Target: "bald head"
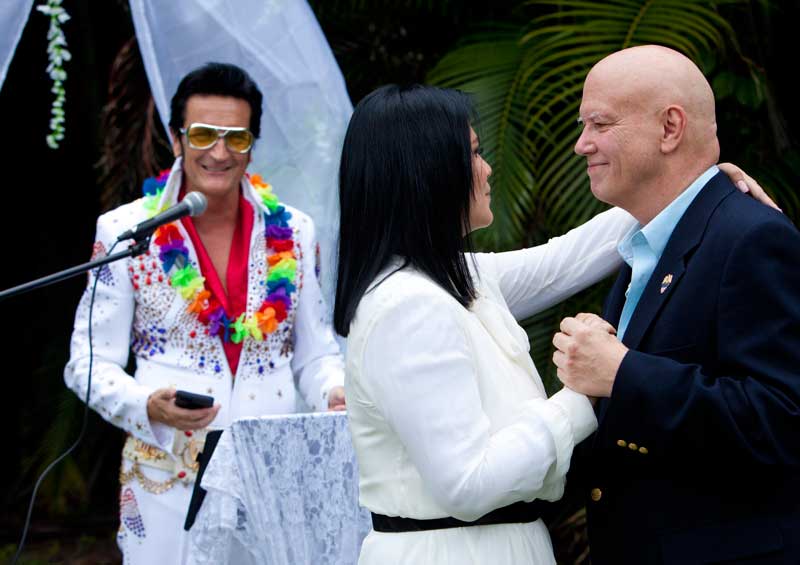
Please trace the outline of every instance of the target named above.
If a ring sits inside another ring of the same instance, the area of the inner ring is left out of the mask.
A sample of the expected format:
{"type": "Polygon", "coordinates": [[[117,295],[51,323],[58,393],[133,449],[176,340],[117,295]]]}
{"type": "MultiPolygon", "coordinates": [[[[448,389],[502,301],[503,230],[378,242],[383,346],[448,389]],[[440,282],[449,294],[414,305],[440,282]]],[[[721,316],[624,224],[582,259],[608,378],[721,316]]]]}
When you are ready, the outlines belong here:
{"type": "Polygon", "coordinates": [[[719,146],[717,141],[714,96],[709,84],[701,72],[691,60],[676,51],[658,46],[639,46],[617,52],[603,59],[592,68],[585,81],[579,117],[586,124],[575,148],[576,153],[586,156],[592,191],[599,200],[627,209],[644,225],[687,187],[695,179],[719,159],[719,146]]]}
{"type": "Polygon", "coordinates": [[[649,106],[654,109],[671,104],[681,105],[692,120],[707,124],[716,122],[714,110],[714,94],[704,75],[688,57],[672,49],[658,45],[643,45],[613,53],[595,65],[586,78],[587,82],[598,75],[615,83],[620,96],[628,98],[632,103],[649,106]]]}
{"type": "Polygon", "coordinates": [[[716,136],[715,102],[713,92],[707,80],[698,67],[688,58],[675,50],[655,45],[645,45],[630,48],[611,54],[595,65],[587,77],[586,85],[593,81],[601,81],[613,86],[610,93],[620,103],[647,111],[658,111],[670,105],[681,106],[688,116],[688,143],[706,143],[716,136]]]}

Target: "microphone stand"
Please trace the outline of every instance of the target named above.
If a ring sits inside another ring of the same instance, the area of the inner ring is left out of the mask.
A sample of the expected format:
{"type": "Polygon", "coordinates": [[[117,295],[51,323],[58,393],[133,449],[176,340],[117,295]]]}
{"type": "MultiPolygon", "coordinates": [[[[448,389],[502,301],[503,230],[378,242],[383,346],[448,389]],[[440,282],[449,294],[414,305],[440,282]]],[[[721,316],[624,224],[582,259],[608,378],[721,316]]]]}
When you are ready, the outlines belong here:
{"type": "Polygon", "coordinates": [[[141,255],[146,252],[149,246],[150,234],[146,234],[146,236],[136,240],[127,250],[123,251],[73,267],[58,272],[8,289],[0,292],[0,300],[38,288],[43,287],[80,274],[100,266],[128,257],[135,257],[141,255]]]}

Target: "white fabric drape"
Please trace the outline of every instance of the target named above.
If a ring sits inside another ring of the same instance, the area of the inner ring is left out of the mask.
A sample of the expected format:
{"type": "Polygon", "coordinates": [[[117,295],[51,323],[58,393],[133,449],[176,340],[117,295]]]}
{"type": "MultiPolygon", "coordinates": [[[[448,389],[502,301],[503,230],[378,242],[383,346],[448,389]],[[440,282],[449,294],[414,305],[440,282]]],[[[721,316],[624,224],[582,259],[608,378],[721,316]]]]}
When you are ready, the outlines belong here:
{"type": "MultiPolygon", "coordinates": [[[[8,1],[0,3],[0,87],[1,89],[9,66],[32,8],[33,0],[17,0],[12,2],[8,1]]],[[[43,44],[46,46],[46,38],[42,37],[43,44]]]]}
{"type": "Polygon", "coordinates": [[[208,492],[191,530],[188,557],[189,565],[217,564],[324,565],[351,565],[356,563],[362,541],[371,528],[370,513],[358,506],[358,470],[349,433],[346,414],[329,412],[237,420],[221,437],[202,480],[202,485],[208,492]]]}
{"type": "Polygon", "coordinates": [[[169,102],[181,78],[192,69],[211,61],[233,63],[245,69],[256,81],[264,96],[261,136],[255,147],[250,171],[259,173],[274,186],[279,198],[311,215],[315,222],[322,253],[322,283],[329,310],[332,304],[334,244],[338,220],[337,176],[341,144],[352,108],[340,70],[310,7],[301,0],[129,0],[138,42],[157,108],[166,129],[169,118],[169,102]]]}

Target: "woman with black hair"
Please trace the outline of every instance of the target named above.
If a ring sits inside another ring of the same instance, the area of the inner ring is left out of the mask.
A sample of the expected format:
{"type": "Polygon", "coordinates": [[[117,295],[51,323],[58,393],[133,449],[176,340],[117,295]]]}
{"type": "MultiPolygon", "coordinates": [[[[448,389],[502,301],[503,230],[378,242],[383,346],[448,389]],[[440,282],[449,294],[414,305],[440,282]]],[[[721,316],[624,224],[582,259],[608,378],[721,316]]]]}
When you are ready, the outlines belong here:
{"type": "Polygon", "coordinates": [[[539,516],[541,502],[560,499],[573,447],[597,428],[590,399],[566,388],[549,398],[530,358],[528,337],[516,321],[548,307],[611,274],[621,263],[616,246],[636,221],[624,211],[613,208],[563,236],[537,247],[500,254],[468,254],[470,232],[491,224],[489,166],[482,157],[469,98],[461,92],[422,86],[385,86],[368,95],[356,107],[345,138],[340,170],[341,225],[334,325],[347,338],[346,393],[353,442],[359,463],[361,504],[372,512],[374,530],[363,542],[360,564],[555,563],[548,533],[539,516]]]}

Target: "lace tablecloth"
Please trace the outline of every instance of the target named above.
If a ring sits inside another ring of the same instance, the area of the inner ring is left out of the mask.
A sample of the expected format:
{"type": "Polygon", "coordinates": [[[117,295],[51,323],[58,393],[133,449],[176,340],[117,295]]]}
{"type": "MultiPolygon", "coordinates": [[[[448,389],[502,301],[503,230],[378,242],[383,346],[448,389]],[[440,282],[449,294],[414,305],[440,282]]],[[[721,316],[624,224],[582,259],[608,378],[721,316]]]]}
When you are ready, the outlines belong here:
{"type": "Polygon", "coordinates": [[[361,543],[371,527],[369,512],[358,506],[358,474],[345,413],[319,413],[246,419],[235,422],[221,437],[200,484],[208,491],[190,535],[189,564],[214,564],[327,565],[356,563],[361,543]]]}

